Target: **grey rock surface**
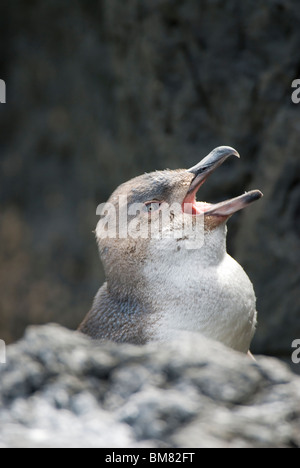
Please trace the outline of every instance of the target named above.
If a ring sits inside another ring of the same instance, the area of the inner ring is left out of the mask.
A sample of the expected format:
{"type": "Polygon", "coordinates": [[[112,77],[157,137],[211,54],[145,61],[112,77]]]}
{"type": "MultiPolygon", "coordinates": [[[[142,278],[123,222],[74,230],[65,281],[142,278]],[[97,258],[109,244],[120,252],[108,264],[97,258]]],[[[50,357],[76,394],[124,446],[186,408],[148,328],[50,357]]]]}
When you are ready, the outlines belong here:
{"type": "Polygon", "coordinates": [[[0,365],[0,447],[243,447],[300,447],[300,378],[291,373],[286,366],[276,359],[260,357],[256,362],[219,344],[194,335],[188,336],[179,343],[151,344],[143,347],[116,344],[111,342],[94,342],[84,336],[55,325],[29,328],[22,340],[8,348],[7,365],[0,365]]]}
{"type": "Polygon", "coordinates": [[[199,196],[206,201],[217,201],[254,189],[263,190],[264,199],[235,217],[229,223],[229,250],[245,268],[253,281],[258,299],[259,325],[254,344],[255,352],[289,356],[292,341],[300,336],[300,178],[300,118],[299,107],[291,103],[291,82],[299,77],[300,5],[299,0],[204,0],[100,0],[64,2],[57,0],[37,2],[3,0],[0,5],[0,77],[7,81],[7,104],[0,107],[0,196],[1,212],[0,235],[0,338],[11,341],[21,336],[27,324],[52,321],[75,328],[85,315],[103,278],[92,231],[97,223],[96,209],[120,183],[136,175],[156,169],[190,167],[216,146],[229,145],[237,148],[242,157],[240,162],[227,162],[203,187],[199,196]]]}

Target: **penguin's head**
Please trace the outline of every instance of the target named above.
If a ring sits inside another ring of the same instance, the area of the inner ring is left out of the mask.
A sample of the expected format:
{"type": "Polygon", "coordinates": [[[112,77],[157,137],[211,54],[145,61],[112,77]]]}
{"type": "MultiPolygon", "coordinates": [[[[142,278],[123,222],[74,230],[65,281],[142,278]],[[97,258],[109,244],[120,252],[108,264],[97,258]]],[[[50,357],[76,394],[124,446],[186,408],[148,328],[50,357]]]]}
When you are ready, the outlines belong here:
{"type": "Polygon", "coordinates": [[[210,237],[220,226],[224,226],[229,217],[261,197],[262,193],[256,190],[244,194],[238,197],[215,204],[197,201],[196,196],[201,186],[207,179],[225,160],[231,156],[239,157],[238,151],[230,147],[222,146],[215,149],[196,165],[189,169],[159,171],[139,176],[119,186],[110,198],[106,204],[102,205],[99,213],[101,217],[96,230],[100,253],[107,275],[117,276],[113,265],[119,264],[118,283],[125,273],[130,275],[134,281],[137,258],[140,263],[145,262],[150,252],[149,245],[155,246],[159,257],[159,250],[169,250],[173,250],[175,256],[181,249],[184,242],[193,249],[200,248],[205,244],[204,240],[205,236],[210,237]]]}

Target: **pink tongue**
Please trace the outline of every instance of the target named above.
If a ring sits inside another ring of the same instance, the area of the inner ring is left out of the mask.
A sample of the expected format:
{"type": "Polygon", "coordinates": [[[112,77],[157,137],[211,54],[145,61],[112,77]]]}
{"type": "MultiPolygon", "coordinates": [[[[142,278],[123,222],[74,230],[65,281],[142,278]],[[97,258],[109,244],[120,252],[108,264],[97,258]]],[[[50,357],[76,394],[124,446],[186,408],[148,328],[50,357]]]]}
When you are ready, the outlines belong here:
{"type": "Polygon", "coordinates": [[[183,205],[183,212],[188,213],[186,214],[200,215],[204,213],[210,209],[212,205],[208,203],[201,202],[197,202],[194,200],[190,202],[185,202],[183,205]]]}

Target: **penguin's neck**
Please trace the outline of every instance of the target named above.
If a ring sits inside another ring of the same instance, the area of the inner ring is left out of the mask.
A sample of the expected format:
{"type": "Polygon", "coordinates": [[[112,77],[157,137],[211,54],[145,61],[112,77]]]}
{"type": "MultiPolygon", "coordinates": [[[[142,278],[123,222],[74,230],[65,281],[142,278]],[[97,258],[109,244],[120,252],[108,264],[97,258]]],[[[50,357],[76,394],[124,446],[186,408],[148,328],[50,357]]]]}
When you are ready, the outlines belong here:
{"type": "Polygon", "coordinates": [[[189,290],[192,294],[197,292],[201,278],[205,281],[209,271],[218,267],[224,260],[227,255],[226,248],[226,237],[227,229],[225,223],[213,230],[205,233],[203,245],[196,249],[187,249],[185,243],[173,240],[158,248],[156,243],[149,246],[148,257],[143,270],[144,283],[143,294],[143,300],[147,298],[147,302],[156,302],[157,295],[167,297],[162,303],[168,303],[171,298],[179,298],[189,290]]]}
{"type": "Polygon", "coordinates": [[[218,267],[227,255],[226,250],[226,240],[227,228],[224,222],[218,227],[211,231],[206,231],[204,235],[203,244],[196,248],[188,248],[184,240],[178,240],[173,238],[149,242],[146,254],[146,261],[141,263],[142,268],[137,270],[137,274],[135,278],[131,280],[125,289],[120,287],[118,284],[108,280],[109,289],[112,295],[119,298],[122,292],[122,302],[134,302],[140,305],[141,310],[151,311],[163,308],[172,302],[172,297],[175,301],[180,300],[189,290],[193,295],[199,291],[199,283],[203,277],[203,284],[205,283],[208,271],[218,267]],[[158,297],[160,302],[159,307],[156,306],[158,297]]]}
{"type": "Polygon", "coordinates": [[[150,304],[148,310],[152,312],[153,322],[149,322],[149,338],[157,340],[170,340],[180,336],[180,332],[199,332],[228,346],[243,352],[247,352],[253,335],[256,321],[255,297],[251,282],[240,265],[226,253],[226,226],[222,225],[212,231],[205,234],[204,244],[201,248],[193,250],[187,250],[183,248],[177,251],[160,251],[159,257],[154,248],[145,265],[143,273],[145,287],[142,292],[144,296],[142,302],[150,304]]]}
{"type": "Polygon", "coordinates": [[[195,254],[199,262],[201,261],[201,266],[206,267],[213,266],[219,264],[223,260],[226,253],[226,246],[227,228],[226,223],[222,223],[217,227],[214,230],[206,232],[204,236],[204,243],[202,248],[195,254]]]}

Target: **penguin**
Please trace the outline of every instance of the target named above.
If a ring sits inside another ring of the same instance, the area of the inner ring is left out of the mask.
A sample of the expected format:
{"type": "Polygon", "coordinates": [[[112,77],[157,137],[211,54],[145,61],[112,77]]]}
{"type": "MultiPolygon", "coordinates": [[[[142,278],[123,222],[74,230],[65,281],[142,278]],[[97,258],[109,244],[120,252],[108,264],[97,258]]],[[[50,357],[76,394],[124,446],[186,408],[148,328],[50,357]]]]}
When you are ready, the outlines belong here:
{"type": "Polygon", "coordinates": [[[168,341],[180,339],[183,334],[195,333],[219,342],[237,351],[248,353],[257,322],[256,299],[252,283],[242,267],[226,251],[227,221],[234,214],[262,197],[260,190],[253,190],[235,198],[215,204],[197,201],[196,197],[201,187],[212,173],[231,156],[240,157],[236,150],[228,146],[222,146],[215,149],[196,165],[188,169],[158,171],[141,175],[119,186],[102,209],[100,219],[96,229],[96,237],[106,277],[106,281],[96,295],[91,309],[79,327],[79,331],[95,339],[104,339],[141,345],[153,341],[168,341]]]}

